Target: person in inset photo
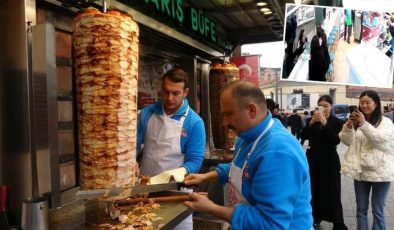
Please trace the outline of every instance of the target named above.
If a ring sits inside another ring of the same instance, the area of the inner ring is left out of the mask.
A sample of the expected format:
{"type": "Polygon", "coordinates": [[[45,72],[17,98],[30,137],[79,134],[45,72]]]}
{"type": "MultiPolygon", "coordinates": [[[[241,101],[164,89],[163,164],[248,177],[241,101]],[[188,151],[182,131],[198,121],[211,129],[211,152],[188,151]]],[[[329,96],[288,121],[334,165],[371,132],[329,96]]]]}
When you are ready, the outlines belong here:
{"type": "Polygon", "coordinates": [[[390,51],[392,52],[388,55],[391,57],[393,55],[394,51],[394,13],[393,13],[387,23],[388,25],[388,29],[391,36],[390,44],[391,46],[390,51]]]}
{"type": "Polygon", "coordinates": [[[298,39],[297,46],[297,47],[294,53],[295,58],[298,58],[304,51],[307,45],[308,40],[306,34],[305,36],[305,31],[303,28],[300,32],[298,39]]]}
{"type": "Polygon", "coordinates": [[[320,28],[317,32],[317,35],[313,36],[312,40],[311,41],[311,58],[309,61],[309,80],[314,81],[326,81],[326,73],[329,67],[331,60],[330,62],[330,57],[328,51],[326,38],[324,32],[324,30],[320,28]]]}
{"type": "Polygon", "coordinates": [[[350,39],[352,32],[352,27],[353,23],[352,16],[352,11],[349,9],[345,9],[345,17],[344,26],[345,24],[344,39],[346,41],[350,44],[350,39]]]}

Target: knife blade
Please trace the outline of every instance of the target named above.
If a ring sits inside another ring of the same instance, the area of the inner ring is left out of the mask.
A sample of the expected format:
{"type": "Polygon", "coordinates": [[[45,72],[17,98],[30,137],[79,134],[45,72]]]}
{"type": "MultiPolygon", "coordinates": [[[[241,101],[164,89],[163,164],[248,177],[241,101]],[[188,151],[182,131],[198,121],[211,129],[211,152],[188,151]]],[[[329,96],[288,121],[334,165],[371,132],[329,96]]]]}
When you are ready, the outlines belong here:
{"type": "Polygon", "coordinates": [[[99,198],[114,197],[119,195],[123,192],[124,188],[120,187],[111,187],[113,188],[106,189],[102,189],[84,190],[79,191],[75,194],[75,198],[78,200],[79,199],[90,199],[99,198]]]}
{"type": "Polygon", "coordinates": [[[79,191],[75,194],[76,199],[84,199],[105,198],[109,198],[117,196],[122,194],[128,196],[128,197],[133,196],[140,195],[145,193],[149,193],[163,191],[175,190],[179,190],[182,188],[192,188],[196,187],[192,185],[187,185],[183,182],[170,182],[168,183],[148,185],[136,185],[130,188],[116,187],[112,187],[108,189],[104,189],[84,190],[79,191]]]}
{"type": "Polygon", "coordinates": [[[187,187],[186,186],[183,182],[171,182],[167,183],[160,184],[146,185],[137,185],[133,187],[130,194],[132,195],[136,194],[147,193],[163,191],[175,190],[179,190],[183,187],[187,187]]]}

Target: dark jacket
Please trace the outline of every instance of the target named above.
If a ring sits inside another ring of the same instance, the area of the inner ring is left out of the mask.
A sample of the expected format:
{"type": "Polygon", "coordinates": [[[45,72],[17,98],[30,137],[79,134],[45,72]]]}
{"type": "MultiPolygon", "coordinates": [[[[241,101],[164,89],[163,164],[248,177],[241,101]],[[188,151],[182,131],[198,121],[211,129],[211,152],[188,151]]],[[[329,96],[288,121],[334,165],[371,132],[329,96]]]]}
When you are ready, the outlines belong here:
{"type": "Polygon", "coordinates": [[[321,38],[323,39],[321,46],[319,43],[319,39],[316,35],[312,38],[311,45],[311,58],[309,61],[309,80],[314,81],[326,81],[326,79],[325,75],[329,67],[331,61],[326,43],[325,38],[321,38]]]}
{"type": "Polygon", "coordinates": [[[278,119],[283,125],[282,117],[281,116],[276,114],[277,115],[272,115],[272,117],[278,119]]]}
{"type": "Polygon", "coordinates": [[[309,165],[311,181],[312,201],[313,215],[315,222],[324,220],[336,223],[343,222],[343,212],[341,202],[340,162],[336,147],[341,142],[338,135],[342,128],[343,122],[331,114],[327,121],[327,124],[323,127],[321,123],[316,123],[311,126],[309,125],[311,118],[307,118],[307,123],[301,134],[301,138],[309,139],[309,146],[306,153],[309,165]]]}
{"type": "Polygon", "coordinates": [[[294,114],[290,115],[287,122],[287,126],[289,126],[291,127],[291,131],[294,135],[294,133],[298,133],[303,127],[302,120],[301,116],[298,114],[294,114]]]}

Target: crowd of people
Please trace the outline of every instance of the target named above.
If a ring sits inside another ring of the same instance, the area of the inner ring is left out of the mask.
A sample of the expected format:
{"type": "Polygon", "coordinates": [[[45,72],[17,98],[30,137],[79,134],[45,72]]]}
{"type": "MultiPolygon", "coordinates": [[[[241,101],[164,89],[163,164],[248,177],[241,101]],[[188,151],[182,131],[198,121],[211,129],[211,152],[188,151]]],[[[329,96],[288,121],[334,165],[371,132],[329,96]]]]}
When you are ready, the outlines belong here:
{"type": "Polygon", "coordinates": [[[312,199],[311,200],[314,228],[318,229],[321,221],[333,222],[334,229],[348,229],[344,223],[343,210],[341,200],[341,173],[354,179],[354,184],[357,209],[357,229],[368,230],[368,220],[367,216],[369,203],[371,203],[373,218],[372,229],[388,229],[385,220],[384,208],[391,181],[394,181],[394,157],[392,153],[394,133],[393,117],[394,111],[387,106],[382,107],[379,95],[374,91],[368,90],[360,94],[359,105],[350,114],[346,122],[339,119],[332,114],[332,98],[328,95],[324,95],[319,98],[317,108],[309,114],[306,110],[302,117],[294,109],[293,114],[289,116],[285,125],[296,138],[301,140],[301,145],[308,139],[308,145],[306,152],[310,174],[312,199]],[[341,165],[337,149],[337,145],[342,141],[348,148],[341,165]]]}

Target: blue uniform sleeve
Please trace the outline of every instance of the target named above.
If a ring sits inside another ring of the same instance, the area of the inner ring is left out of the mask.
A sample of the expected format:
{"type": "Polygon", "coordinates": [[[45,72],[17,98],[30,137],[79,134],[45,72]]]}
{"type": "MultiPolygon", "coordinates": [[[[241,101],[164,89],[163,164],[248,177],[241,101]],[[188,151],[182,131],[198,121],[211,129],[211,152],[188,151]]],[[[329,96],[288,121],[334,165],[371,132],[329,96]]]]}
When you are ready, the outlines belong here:
{"type": "Polygon", "coordinates": [[[146,131],[148,122],[153,113],[152,113],[150,109],[146,108],[141,111],[138,117],[137,126],[137,150],[136,148],[137,154],[140,152],[141,148],[141,146],[144,142],[145,133],[146,131]]]}
{"type": "Polygon", "coordinates": [[[228,164],[219,164],[215,169],[218,174],[219,178],[219,182],[221,185],[225,185],[228,181],[229,173],[231,164],[230,163],[228,164]]]}
{"type": "Polygon", "coordinates": [[[187,140],[185,144],[184,150],[185,158],[184,164],[182,166],[186,168],[189,173],[198,173],[202,165],[202,162],[204,158],[206,140],[205,129],[203,121],[201,119],[194,124],[192,128],[188,134],[187,140]]]}
{"type": "MultiPolygon", "coordinates": [[[[248,185],[243,184],[243,190],[246,186],[250,186],[250,194],[254,201],[252,205],[246,204],[239,204],[234,209],[231,221],[231,225],[232,229],[289,229],[297,202],[304,192],[310,190],[304,189],[308,184],[307,180],[309,180],[305,167],[296,157],[283,151],[272,151],[265,153],[263,158],[261,158],[258,165],[253,166],[253,173],[251,181],[248,185]]],[[[303,226],[301,229],[305,229],[303,226]]]]}

